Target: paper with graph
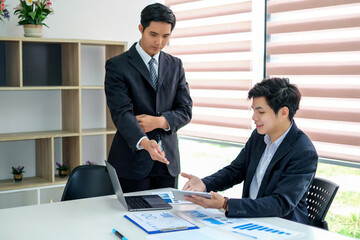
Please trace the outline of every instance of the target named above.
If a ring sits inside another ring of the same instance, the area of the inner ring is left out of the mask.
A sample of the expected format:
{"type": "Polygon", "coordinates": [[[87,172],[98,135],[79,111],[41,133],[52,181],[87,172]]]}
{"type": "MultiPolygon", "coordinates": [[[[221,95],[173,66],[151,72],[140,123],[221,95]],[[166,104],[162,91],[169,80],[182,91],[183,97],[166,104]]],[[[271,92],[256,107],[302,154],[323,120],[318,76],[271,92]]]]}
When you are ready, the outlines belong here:
{"type": "Polygon", "coordinates": [[[258,221],[251,221],[247,219],[241,218],[227,218],[224,213],[220,213],[217,209],[198,209],[200,210],[181,211],[181,214],[185,215],[197,221],[199,221],[209,226],[215,227],[219,227],[219,229],[234,233],[240,236],[254,239],[265,240],[274,240],[291,239],[298,236],[303,235],[301,233],[284,228],[279,227],[258,221]]]}
{"type": "Polygon", "coordinates": [[[247,223],[238,224],[226,225],[220,228],[237,234],[243,236],[248,237],[253,239],[264,240],[274,240],[293,239],[303,234],[301,233],[284,228],[279,227],[272,225],[259,222],[255,221],[247,221],[247,223]]]}

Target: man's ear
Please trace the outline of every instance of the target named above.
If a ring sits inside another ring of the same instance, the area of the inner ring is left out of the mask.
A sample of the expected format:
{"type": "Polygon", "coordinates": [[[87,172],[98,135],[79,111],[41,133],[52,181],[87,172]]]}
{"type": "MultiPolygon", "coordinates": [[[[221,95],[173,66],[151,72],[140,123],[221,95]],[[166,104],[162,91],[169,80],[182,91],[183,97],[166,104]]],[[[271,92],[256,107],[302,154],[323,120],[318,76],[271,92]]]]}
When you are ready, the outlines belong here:
{"type": "Polygon", "coordinates": [[[286,106],[283,107],[279,110],[281,114],[282,117],[288,118],[289,114],[289,108],[286,106]]]}
{"type": "Polygon", "coordinates": [[[143,28],[142,24],[139,24],[138,28],[139,28],[140,33],[142,34],[144,29],[143,28]]]}

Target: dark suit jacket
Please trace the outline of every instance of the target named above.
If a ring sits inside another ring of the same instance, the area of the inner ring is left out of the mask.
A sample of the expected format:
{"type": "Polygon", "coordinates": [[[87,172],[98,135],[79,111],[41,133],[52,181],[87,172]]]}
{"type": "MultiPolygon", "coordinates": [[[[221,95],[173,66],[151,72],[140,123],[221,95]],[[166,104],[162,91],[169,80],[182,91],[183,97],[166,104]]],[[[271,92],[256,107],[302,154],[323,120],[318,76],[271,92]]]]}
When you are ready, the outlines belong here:
{"type": "Polygon", "coordinates": [[[291,128],[274,155],[266,171],[258,192],[257,199],[250,199],[249,196],[250,185],[261,157],[266,147],[264,140],[264,135],[259,135],[255,129],[245,146],[235,160],[229,165],[210,176],[203,179],[208,191],[222,191],[244,181],[242,199],[230,199],[228,203],[229,209],[227,213],[227,217],[281,217],[302,223],[308,224],[306,198],[308,189],[314,177],[317,167],[318,155],[310,139],[300,130],[299,130],[294,122],[291,128]]]}
{"type": "Polygon", "coordinates": [[[153,87],[149,71],[136,49],[134,44],[127,52],[109,59],[106,63],[105,90],[107,103],[111,113],[112,119],[117,129],[108,157],[108,161],[115,167],[120,178],[135,180],[140,180],[147,176],[150,172],[154,163],[147,151],[143,150],[137,150],[136,145],[142,136],[146,136],[150,139],[161,140],[163,149],[169,162],[168,169],[172,176],[179,175],[180,169],[177,130],[190,122],[192,115],[192,101],[181,60],[168,54],[161,52],[159,58],[158,88],[157,92],[153,87]],[[156,129],[145,134],[138,123],[135,116],[141,114],[146,114],[154,116],[159,116],[163,115],[166,119],[171,129],[169,132],[162,129],[156,129]]]}

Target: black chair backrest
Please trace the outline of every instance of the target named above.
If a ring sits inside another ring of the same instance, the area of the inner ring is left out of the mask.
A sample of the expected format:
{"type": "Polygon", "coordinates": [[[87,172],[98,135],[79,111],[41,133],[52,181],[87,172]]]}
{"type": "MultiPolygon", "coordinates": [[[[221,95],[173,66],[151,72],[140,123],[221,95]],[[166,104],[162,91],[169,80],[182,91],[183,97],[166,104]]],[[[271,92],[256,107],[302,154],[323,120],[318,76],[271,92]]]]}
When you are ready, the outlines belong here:
{"type": "Polygon", "coordinates": [[[114,194],[113,187],[108,173],[105,166],[95,165],[82,165],[77,167],[72,171],[70,176],[66,184],[62,197],[61,201],[72,200],[84,198],[94,197],[114,194]]]}
{"type": "Polygon", "coordinates": [[[308,194],[306,201],[307,201],[308,215],[310,221],[310,225],[316,226],[321,228],[328,229],[326,221],[324,220],[332,202],[336,194],[339,187],[338,185],[328,180],[316,177],[315,177],[309,189],[308,194]]]}

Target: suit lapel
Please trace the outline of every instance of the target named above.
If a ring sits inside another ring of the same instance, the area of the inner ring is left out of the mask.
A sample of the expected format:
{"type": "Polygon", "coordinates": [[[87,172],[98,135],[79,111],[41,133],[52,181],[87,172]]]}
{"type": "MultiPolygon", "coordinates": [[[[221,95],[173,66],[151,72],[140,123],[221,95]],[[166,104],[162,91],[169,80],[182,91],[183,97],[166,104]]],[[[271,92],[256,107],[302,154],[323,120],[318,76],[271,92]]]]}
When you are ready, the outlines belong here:
{"type": "Polygon", "coordinates": [[[244,187],[244,192],[243,197],[249,197],[250,183],[251,185],[252,180],[262,155],[265,149],[266,145],[262,137],[260,141],[261,141],[257,148],[256,152],[252,153],[252,155],[247,172],[247,178],[246,176],[247,181],[244,182],[245,186],[244,187]]]}
{"type": "Polygon", "coordinates": [[[138,53],[135,47],[136,42],[129,50],[128,59],[129,64],[133,66],[144,78],[153,88],[153,85],[149,71],[147,67],[141,57],[138,53]]]}
{"type": "Polygon", "coordinates": [[[260,187],[258,192],[258,196],[262,196],[264,192],[268,182],[270,175],[270,173],[272,169],[278,161],[279,161],[292,149],[292,145],[296,138],[296,137],[298,130],[297,126],[296,125],[294,121],[292,127],[284,139],[275,153],[265,173],[260,187]]]}
{"type": "Polygon", "coordinates": [[[161,85],[162,85],[166,75],[169,69],[170,65],[169,63],[168,65],[168,60],[166,56],[163,52],[160,52],[159,61],[158,79],[158,89],[160,89],[161,85]]]}

